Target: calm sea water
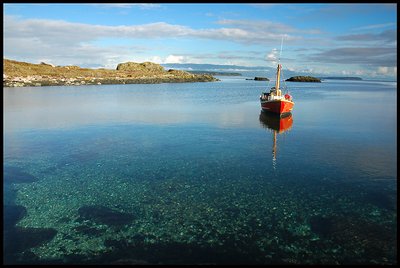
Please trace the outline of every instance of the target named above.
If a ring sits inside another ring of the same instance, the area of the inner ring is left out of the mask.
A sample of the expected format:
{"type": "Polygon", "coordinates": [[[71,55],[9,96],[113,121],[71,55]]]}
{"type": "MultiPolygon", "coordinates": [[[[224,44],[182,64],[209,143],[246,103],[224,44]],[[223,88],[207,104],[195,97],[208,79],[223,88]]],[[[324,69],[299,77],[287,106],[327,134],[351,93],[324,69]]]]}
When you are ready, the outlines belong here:
{"type": "Polygon", "coordinates": [[[292,115],[280,120],[261,113],[258,96],[268,85],[264,82],[222,77],[221,82],[142,85],[118,85],[63,87],[4,88],[4,148],[3,152],[4,176],[4,263],[37,264],[356,264],[395,264],[397,260],[397,138],[396,112],[397,82],[388,82],[327,80],[322,83],[286,83],[296,103],[292,115]]]}

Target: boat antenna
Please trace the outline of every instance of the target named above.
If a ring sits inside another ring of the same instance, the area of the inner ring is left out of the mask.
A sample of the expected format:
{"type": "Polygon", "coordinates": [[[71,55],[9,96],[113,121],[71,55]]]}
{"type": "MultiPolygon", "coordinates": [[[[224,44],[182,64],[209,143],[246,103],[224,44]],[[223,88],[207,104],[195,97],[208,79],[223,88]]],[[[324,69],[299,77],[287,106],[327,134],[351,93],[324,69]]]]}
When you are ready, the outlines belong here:
{"type": "MultiPolygon", "coordinates": [[[[282,56],[282,51],[283,43],[284,35],[282,35],[281,41],[281,45],[280,52],[278,60],[278,65],[280,64],[281,54],[282,56]]],[[[284,90],[285,88],[287,92],[287,88],[285,80],[283,76],[283,72],[281,69],[281,76],[283,80],[284,84],[284,90]]]]}
{"type": "Polygon", "coordinates": [[[282,52],[283,42],[283,37],[284,37],[282,34],[281,45],[280,52],[278,60],[278,65],[280,62],[282,52]]]}

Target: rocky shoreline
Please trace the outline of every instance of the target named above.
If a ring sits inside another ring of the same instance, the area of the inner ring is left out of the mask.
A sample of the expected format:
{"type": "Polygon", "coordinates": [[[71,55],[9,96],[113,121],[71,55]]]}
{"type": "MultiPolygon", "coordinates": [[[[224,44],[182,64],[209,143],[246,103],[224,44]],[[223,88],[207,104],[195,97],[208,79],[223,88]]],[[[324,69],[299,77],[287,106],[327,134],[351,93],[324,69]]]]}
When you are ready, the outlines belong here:
{"type": "Polygon", "coordinates": [[[116,70],[106,69],[95,69],[81,68],[77,66],[54,66],[46,63],[34,64],[3,59],[3,87],[21,87],[52,86],[68,86],[91,85],[118,84],[144,84],[167,83],[200,82],[220,81],[211,75],[203,74],[192,74],[187,72],[171,69],[167,71],[160,65],[148,62],[142,63],[127,62],[119,64],[116,70]]]}
{"type": "Polygon", "coordinates": [[[204,82],[219,81],[216,79],[194,77],[192,78],[170,77],[151,77],[129,78],[118,78],[120,77],[112,78],[83,77],[69,78],[54,78],[43,76],[37,75],[32,76],[22,77],[13,77],[9,79],[5,76],[3,76],[3,87],[23,87],[46,86],[68,86],[91,85],[121,84],[145,84],[168,83],[200,82],[204,82]]]}

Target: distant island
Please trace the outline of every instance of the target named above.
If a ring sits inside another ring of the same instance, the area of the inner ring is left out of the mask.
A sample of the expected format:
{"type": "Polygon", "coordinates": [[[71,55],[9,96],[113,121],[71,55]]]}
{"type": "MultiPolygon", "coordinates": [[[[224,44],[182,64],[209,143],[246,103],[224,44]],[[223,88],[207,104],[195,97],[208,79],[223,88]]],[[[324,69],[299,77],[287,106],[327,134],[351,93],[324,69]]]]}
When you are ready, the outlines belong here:
{"type": "Polygon", "coordinates": [[[362,78],[358,77],[320,77],[320,79],[325,79],[340,80],[362,80],[362,78]]]}
{"type": "Polygon", "coordinates": [[[229,76],[242,76],[242,74],[241,73],[227,72],[219,72],[211,71],[193,70],[190,70],[186,71],[186,72],[194,74],[206,74],[210,75],[229,76]]]}
{"type": "Polygon", "coordinates": [[[165,83],[198,82],[203,82],[220,81],[210,74],[194,74],[179,70],[170,69],[166,71],[161,65],[149,62],[139,63],[132,62],[120,63],[115,70],[102,68],[96,69],[83,68],[76,66],[56,66],[46,63],[35,64],[6,59],[3,59],[3,87],[45,86],[66,85],[90,85],[113,84],[142,84],[165,83]]]}
{"type": "Polygon", "coordinates": [[[322,81],[318,78],[309,76],[293,76],[295,77],[290,77],[290,78],[285,80],[285,81],[294,82],[320,82],[322,81]]]}
{"type": "Polygon", "coordinates": [[[248,78],[246,78],[246,80],[250,80],[261,81],[270,81],[268,78],[264,77],[254,77],[254,79],[248,78]]]}

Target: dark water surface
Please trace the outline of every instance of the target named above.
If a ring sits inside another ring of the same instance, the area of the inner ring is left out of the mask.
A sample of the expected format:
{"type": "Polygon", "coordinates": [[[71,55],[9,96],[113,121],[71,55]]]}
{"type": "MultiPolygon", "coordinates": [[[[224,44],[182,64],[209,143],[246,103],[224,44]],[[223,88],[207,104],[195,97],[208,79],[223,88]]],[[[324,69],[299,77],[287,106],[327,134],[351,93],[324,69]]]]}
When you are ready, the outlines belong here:
{"type": "Polygon", "coordinates": [[[321,83],[287,83],[296,103],[292,115],[279,121],[261,113],[258,98],[267,83],[236,78],[222,78],[222,82],[143,85],[120,85],[61,87],[4,88],[4,170],[4,263],[41,264],[67,263],[72,264],[395,264],[397,260],[397,139],[396,111],[397,83],[385,82],[328,80],[321,83]]]}

